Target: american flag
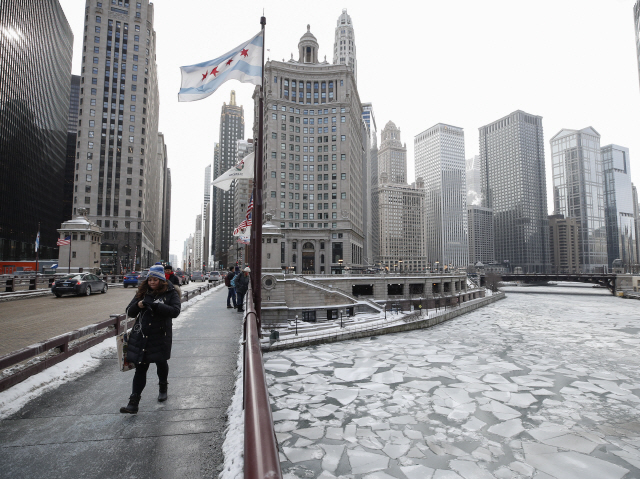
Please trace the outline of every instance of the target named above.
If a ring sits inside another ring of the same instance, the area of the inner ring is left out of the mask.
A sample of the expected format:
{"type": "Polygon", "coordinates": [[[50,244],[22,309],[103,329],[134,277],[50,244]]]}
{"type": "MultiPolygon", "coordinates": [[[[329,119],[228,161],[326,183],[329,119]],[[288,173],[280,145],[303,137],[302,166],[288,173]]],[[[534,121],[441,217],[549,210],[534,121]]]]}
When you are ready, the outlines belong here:
{"type": "Polygon", "coordinates": [[[238,236],[243,230],[252,225],[252,212],[254,204],[253,201],[253,195],[252,193],[248,207],[246,217],[234,231],[233,234],[234,236],[238,236]]]}
{"type": "Polygon", "coordinates": [[[71,241],[71,236],[69,235],[62,239],[58,239],[57,241],[57,245],[60,246],[65,245],[69,245],[71,241]]]}

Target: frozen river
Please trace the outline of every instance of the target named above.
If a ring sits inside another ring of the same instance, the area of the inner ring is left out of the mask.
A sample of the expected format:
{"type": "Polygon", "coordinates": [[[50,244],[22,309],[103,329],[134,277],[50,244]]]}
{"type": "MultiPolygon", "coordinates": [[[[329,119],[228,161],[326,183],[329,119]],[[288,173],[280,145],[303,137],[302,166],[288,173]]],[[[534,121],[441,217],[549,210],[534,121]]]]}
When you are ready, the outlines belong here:
{"type": "Polygon", "coordinates": [[[451,479],[518,478],[599,479],[640,477],[640,302],[612,297],[607,291],[583,286],[506,287],[508,298],[433,328],[422,330],[264,354],[284,478],[451,479]]]}

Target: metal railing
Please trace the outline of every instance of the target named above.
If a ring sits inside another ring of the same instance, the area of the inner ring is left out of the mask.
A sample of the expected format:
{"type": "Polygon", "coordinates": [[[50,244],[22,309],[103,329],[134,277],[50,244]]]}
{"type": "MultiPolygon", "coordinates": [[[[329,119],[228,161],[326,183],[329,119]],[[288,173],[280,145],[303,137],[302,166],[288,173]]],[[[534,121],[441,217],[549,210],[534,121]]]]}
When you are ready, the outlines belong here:
{"type": "MultiPolygon", "coordinates": [[[[107,320],[92,324],[27,347],[0,357],[0,392],[5,390],[22,381],[64,360],[97,344],[110,337],[118,335],[130,328],[130,323],[135,318],[126,318],[126,314],[114,314],[107,320]],[[26,364],[19,368],[19,364],[32,359],[33,364],[26,364]],[[16,367],[17,371],[6,373],[5,370],[16,367]],[[80,340],[90,335],[94,336],[84,340],[80,340]]],[[[211,288],[210,284],[200,287],[196,290],[181,293],[181,302],[185,302],[211,288]]]]}
{"type": "Polygon", "coordinates": [[[244,325],[244,376],[243,380],[244,394],[244,412],[245,416],[244,427],[244,478],[266,478],[273,479],[282,478],[282,474],[279,461],[279,455],[272,416],[260,344],[259,313],[255,308],[253,298],[253,292],[250,283],[246,298],[244,325]]]}

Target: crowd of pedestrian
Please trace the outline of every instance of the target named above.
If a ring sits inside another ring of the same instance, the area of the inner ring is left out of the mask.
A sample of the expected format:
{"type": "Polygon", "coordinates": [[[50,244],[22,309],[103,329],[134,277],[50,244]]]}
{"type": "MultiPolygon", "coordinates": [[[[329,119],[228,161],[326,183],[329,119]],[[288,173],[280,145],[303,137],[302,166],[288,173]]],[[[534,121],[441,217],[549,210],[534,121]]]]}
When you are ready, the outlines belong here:
{"type": "Polygon", "coordinates": [[[239,312],[244,312],[243,303],[244,305],[244,297],[248,289],[250,268],[246,267],[241,273],[239,266],[229,267],[229,271],[225,277],[225,284],[228,289],[227,304],[227,308],[235,308],[239,312]]]}

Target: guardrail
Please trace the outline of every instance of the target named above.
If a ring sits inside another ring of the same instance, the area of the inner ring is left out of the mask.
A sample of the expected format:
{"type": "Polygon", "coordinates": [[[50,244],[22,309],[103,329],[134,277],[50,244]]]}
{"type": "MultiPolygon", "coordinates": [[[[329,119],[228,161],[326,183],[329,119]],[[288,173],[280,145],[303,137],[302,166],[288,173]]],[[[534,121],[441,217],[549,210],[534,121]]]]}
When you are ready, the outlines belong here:
{"type": "Polygon", "coordinates": [[[282,478],[279,457],[263,363],[259,335],[259,313],[255,309],[251,284],[249,284],[249,289],[246,296],[244,339],[244,409],[245,413],[244,430],[244,478],[268,478],[273,479],[282,478]]]}
{"type": "MultiPolygon", "coordinates": [[[[109,320],[92,324],[19,350],[0,357],[0,372],[4,373],[6,369],[14,367],[27,360],[35,360],[34,364],[27,365],[15,372],[0,378],[0,392],[5,390],[22,381],[60,362],[101,342],[109,337],[116,336],[129,328],[129,324],[135,318],[126,318],[125,314],[111,315],[109,320]],[[97,333],[102,330],[106,330],[84,341],[79,341],[80,339],[97,333]]],[[[181,297],[181,302],[185,302],[211,288],[211,283],[194,290],[182,292],[181,297]]]]}

